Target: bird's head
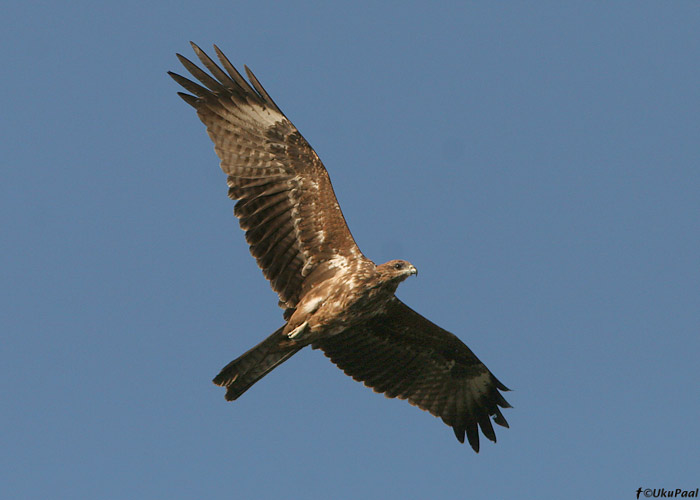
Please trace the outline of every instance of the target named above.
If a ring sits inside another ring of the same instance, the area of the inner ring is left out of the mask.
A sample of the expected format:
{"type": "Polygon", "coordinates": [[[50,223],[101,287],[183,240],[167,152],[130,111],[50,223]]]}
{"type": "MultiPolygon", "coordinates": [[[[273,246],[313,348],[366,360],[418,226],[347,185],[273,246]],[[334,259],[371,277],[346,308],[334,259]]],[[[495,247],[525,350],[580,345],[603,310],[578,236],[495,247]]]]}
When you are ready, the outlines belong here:
{"type": "Polygon", "coordinates": [[[404,260],[391,260],[377,267],[377,269],[382,276],[387,281],[392,281],[398,284],[407,278],[412,275],[417,275],[418,271],[412,264],[404,260]]]}

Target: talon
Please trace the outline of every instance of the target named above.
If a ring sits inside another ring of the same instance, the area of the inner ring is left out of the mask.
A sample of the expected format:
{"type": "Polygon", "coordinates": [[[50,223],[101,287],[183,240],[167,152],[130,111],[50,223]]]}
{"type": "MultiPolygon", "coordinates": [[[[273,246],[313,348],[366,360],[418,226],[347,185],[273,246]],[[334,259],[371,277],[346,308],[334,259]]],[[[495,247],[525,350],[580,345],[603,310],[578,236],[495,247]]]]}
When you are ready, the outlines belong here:
{"type": "Polygon", "coordinates": [[[289,339],[298,340],[302,335],[306,329],[308,325],[308,321],[306,321],[300,325],[287,334],[287,335],[289,339]]]}

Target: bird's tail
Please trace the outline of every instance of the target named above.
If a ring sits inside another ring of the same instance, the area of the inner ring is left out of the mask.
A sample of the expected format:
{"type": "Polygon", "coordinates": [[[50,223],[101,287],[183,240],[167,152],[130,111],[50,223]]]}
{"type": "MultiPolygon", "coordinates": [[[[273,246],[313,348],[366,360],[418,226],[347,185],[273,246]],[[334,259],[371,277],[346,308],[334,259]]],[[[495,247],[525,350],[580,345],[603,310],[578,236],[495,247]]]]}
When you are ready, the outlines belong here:
{"type": "Polygon", "coordinates": [[[221,371],[213,380],[214,384],[228,388],[225,397],[228,401],[235,400],[259,380],[276,367],[285,361],[306,345],[289,339],[283,332],[283,326],[266,339],[224,367],[221,371]]]}

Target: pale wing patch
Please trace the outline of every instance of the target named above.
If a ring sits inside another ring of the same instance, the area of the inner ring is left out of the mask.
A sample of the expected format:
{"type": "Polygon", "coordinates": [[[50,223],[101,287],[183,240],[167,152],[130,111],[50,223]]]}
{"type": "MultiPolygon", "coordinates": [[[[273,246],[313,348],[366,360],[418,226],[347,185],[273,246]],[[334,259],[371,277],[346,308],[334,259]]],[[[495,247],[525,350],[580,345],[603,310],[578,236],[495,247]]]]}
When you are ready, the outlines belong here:
{"type": "Polygon", "coordinates": [[[318,296],[312,299],[303,303],[301,309],[304,314],[310,314],[316,311],[324,300],[323,297],[318,296]]]}
{"type": "Polygon", "coordinates": [[[272,110],[266,106],[262,106],[256,103],[248,103],[250,110],[249,112],[255,116],[261,123],[268,127],[271,127],[279,123],[279,122],[286,121],[285,117],[276,111],[272,110]]]}
{"type": "Polygon", "coordinates": [[[329,260],[327,264],[329,269],[338,269],[344,272],[349,270],[351,267],[351,261],[346,257],[338,255],[333,258],[329,260]]]}

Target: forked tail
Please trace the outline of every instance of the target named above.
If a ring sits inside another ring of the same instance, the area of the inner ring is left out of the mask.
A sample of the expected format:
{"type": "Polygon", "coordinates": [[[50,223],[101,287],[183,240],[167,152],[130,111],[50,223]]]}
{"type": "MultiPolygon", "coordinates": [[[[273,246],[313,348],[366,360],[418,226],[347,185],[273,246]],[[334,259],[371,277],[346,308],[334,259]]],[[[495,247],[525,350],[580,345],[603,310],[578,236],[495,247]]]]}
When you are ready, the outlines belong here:
{"type": "Polygon", "coordinates": [[[292,341],[283,332],[283,326],[266,339],[224,367],[221,371],[213,380],[214,384],[228,388],[225,397],[229,401],[235,400],[260,379],[301,349],[305,345],[292,341]]]}

